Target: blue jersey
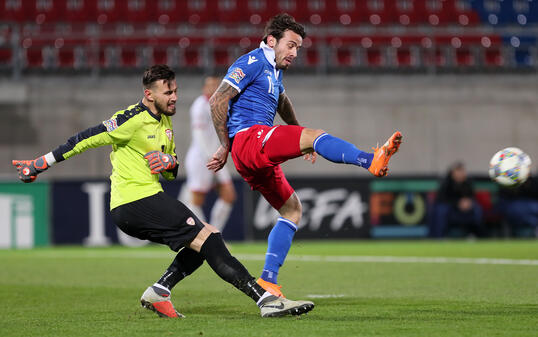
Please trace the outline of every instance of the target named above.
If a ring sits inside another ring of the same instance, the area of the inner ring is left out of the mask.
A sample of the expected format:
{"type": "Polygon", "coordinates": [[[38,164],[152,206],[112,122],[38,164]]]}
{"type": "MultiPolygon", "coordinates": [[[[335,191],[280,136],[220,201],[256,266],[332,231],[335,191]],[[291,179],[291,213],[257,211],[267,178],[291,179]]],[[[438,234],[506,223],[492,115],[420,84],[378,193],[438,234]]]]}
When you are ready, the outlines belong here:
{"type": "Polygon", "coordinates": [[[232,138],[240,130],[258,124],[272,126],[277,109],[280,94],[284,92],[284,88],[282,84],[282,71],[276,69],[275,65],[273,49],[269,47],[262,42],[259,48],[252,51],[238,58],[229,68],[226,75],[223,80],[240,92],[229,103],[227,126],[229,131],[229,137],[232,138]]]}

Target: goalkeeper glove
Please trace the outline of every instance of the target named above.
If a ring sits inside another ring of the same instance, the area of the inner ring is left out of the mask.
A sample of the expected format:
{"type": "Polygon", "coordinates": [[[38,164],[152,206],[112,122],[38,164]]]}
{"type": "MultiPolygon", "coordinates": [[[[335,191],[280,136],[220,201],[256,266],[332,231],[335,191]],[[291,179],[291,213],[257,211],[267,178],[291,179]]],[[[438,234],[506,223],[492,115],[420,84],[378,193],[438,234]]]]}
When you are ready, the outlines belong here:
{"type": "Polygon", "coordinates": [[[33,160],[13,160],[12,163],[17,169],[19,174],[19,179],[26,183],[32,182],[36,179],[38,174],[44,171],[50,167],[45,158],[45,155],[33,160]]]}
{"type": "Polygon", "coordinates": [[[152,174],[158,174],[163,171],[172,169],[176,167],[177,161],[175,157],[169,154],[164,153],[159,151],[152,151],[147,153],[144,157],[148,161],[150,169],[152,174]]]}

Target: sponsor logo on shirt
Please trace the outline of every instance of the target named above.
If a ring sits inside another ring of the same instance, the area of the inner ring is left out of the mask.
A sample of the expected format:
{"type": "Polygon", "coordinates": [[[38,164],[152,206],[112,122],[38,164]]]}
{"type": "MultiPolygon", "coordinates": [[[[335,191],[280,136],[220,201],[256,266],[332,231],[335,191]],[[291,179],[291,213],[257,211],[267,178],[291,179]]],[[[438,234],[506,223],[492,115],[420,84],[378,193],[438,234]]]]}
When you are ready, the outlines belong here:
{"type": "Polygon", "coordinates": [[[113,118],[102,122],[102,123],[106,128],[108,133],[118,128],[117,122],[115,118],[113,118]]]}
{"type": "Polygon", "coordinates": [[[148,134],[147,139],[155,139],[155,135],[149,135],[148,134]]]}
{"type": "Polygon", "coordinates": [[[239,83],[245,76],[245,75],[241,68],[236,67],[236,68],[232,69],[234,70],[230,73],[229,77],[239,84],[239,83]]]}
{"type": "Polygon", "coordinates": [[[249,65],[253,63],[258,61],[255,56],[249,56],[247,64],[249,65]]]}
{"type": "Polygon", "coordinates": [[[165,132],[169,140],[172,141],[173,135],[173,130],[170,129],[166,129],[165,132]]]}

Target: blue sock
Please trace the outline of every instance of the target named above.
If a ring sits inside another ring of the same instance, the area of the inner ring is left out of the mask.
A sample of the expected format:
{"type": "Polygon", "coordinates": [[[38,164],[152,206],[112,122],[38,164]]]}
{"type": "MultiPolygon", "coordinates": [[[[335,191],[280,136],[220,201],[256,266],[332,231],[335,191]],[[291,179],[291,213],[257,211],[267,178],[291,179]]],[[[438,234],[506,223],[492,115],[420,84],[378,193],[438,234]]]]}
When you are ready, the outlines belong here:
{"type": "Polygon", "coordinates": [[[361,151],[354,145],[344,140],[335,137],[327,133],[324,133],[315,139],[313,145],[314,151],[326,159],[333,162],[351,164],[363,167],[367,169],[369,168],[373,159],[373,153],[369,153],[361,151]]]}
{"type": "Polygon", "coordinates": [[[277,284],[277,278],[279,269],[283,264],[291,245],[293,237],[297,229],[297,225],[291,221],[284,218],[280,217],[271,231],[268,238],[268,247],[266,255],[265,263],[261,278],[266,281],[277,284]]]}

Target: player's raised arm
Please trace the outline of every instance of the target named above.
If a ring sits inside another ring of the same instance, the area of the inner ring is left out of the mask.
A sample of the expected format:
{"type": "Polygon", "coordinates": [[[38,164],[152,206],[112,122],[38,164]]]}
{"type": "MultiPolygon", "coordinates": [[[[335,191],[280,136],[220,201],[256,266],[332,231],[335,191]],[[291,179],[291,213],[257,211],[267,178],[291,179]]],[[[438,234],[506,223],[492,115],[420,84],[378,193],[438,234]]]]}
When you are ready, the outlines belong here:
{"type": "Polygon", "coordinates": [[[212,95],[209,101],[212,120],[221,145],[210,160],[207,165],[208,168],[214,171],[218,171],[225,165],[230,148],[230,144],[228,136],[227,117],[229,101],[240,92],[225,81],[222,81],[216,92],[212,95]]]}
{"type": "Polygon", "coordinates": [[[299,125],[299,123],[296,117],[294,109],[290,99],[289,98],[286,94],[287,93],[283,92],[279,96],[277,111],[280,116],[284,121],[285,122],[290,125],[299,125]]]}
{"type": "Polygon", "coordinates": [[[55,163],[66,160],[91,148],[127,142],[130,138],[133,131],[137,128],[136,124],[131,117],[138,113],[136,107],[131,110],[127,110],[123,113],[117,114],[112,118],[76,134],[68,139],[66,143],[59,146],[55,149],[47,154],[32,160],[13,160],[12,163],[18,170],[20,180],[26,183],[32,182],[36,179],[38,174],[43,172],[55,163]]]}

